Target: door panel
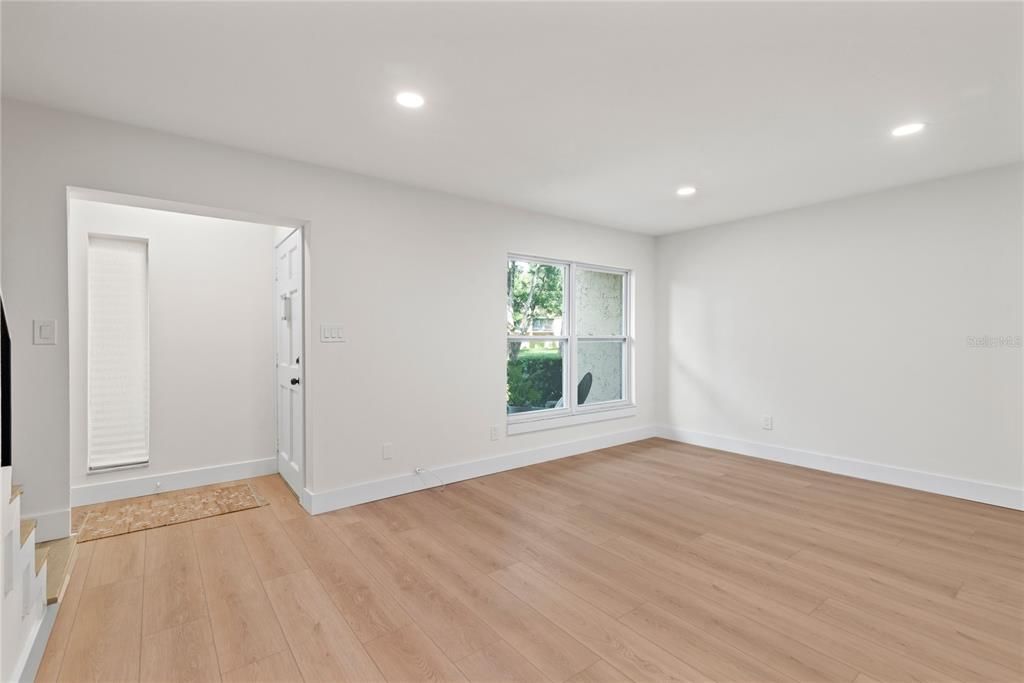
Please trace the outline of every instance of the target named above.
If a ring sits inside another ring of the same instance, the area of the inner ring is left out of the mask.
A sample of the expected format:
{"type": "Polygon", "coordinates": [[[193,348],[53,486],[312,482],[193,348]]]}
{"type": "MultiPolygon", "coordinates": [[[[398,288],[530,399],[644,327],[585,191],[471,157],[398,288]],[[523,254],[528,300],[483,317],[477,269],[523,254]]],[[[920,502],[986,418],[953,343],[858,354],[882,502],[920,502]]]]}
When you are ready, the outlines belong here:
{"type": "Polygon", "coordinates": [[[278,468],[281,475],[300,499],[304,484],[304,442],[303,369],[302,230],[296,230],[275,247],[276,277],[275,290],[277,341],[277,363],[278,468]]]}

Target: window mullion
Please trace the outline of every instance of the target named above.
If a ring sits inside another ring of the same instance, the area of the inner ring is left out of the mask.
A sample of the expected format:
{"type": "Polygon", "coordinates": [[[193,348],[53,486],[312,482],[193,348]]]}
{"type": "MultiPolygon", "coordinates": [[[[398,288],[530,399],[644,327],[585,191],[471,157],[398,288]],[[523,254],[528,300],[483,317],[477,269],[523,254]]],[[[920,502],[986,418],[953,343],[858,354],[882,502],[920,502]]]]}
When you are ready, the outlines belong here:
{"type": "Polygon", "coordinates": [[[570,410],[570,414],[575,414],[577,410],[577,376],[578,372],[576,346],[576,319],[575,308],[577,304],[575,294],[576,263],[570,263],[568,282],[566,289],[567,307],[567,323],[566,328],[570,338],[566,345],[568,357],[568,382],[567,393],[568,399],[567,404],[570,410]]]}

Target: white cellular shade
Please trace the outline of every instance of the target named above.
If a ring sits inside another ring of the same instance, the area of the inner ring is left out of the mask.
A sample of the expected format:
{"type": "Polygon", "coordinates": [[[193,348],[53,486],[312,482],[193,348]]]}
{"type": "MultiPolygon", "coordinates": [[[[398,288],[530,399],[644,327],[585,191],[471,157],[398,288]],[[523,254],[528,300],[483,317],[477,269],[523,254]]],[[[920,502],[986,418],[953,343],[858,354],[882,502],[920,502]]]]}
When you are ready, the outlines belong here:
{"type": "Polygon", "coordinates": [[[88,461],[90,470],[144,463],[149,460],[149,343],[148,242],[141,240],[89,236],[88,257],[88,461]]]}

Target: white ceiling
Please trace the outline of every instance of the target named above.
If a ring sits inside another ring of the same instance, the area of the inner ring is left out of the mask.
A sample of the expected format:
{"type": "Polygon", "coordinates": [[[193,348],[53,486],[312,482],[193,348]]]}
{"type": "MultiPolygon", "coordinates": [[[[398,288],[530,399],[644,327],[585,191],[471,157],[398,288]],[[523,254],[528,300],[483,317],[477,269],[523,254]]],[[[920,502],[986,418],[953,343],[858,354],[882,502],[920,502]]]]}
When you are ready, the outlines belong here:
{"type": "Polygon", "coordinates": [[[1018,160],[1021,156],[1022,5],[1018,3],[511,3],[395,4],[204,3],[3,3],[3,93],[8,96],[207,140],[610,226],[659,234],[1018,160]],[[392,100],[399,89],[418,89],[428,100],[421,111],[400,110],[392,100]],[[930,125],[924,134],[896,140],[888,135],[892,126],[919,118],[930,125]],[[697,196],[680,200],[673,191],[683,183],[698,186],[697,196]]]}

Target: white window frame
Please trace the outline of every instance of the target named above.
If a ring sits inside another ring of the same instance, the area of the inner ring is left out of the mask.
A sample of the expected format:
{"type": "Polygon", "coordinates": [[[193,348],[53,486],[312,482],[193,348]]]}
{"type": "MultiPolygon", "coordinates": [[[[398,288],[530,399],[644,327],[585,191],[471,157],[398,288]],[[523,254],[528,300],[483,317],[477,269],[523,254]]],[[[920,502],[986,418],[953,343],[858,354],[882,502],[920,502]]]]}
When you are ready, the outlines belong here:
{"type": "Polygon", "coordinates": [[[632,306],[633,270],[515,253],[508,253],[506,261],[506,268],[509,261],[522,261],[565,268],[565,280],[563,284],[563,322],[561,335],[544,336],[506,335],[505,352],[507,358],[509,342],[561,342],[563,346],[563,363],[568,362],[568,371],[563,370],[563,407],[507,414],[507,434],[511,435],[632,416],[636,414],[634,379],[634,342],[632,306]],[[576,314],[576,275],[578,270],[611,273],[623,276],[623,328],[621,336],[578,336],[576,314]],[[580,339],[592,342],[621,342],[624,347],[622,357],[623,399],[592,404],[577,405],[578,373],[578,344],[580,339]]]}

